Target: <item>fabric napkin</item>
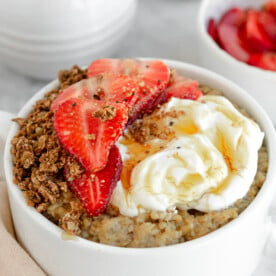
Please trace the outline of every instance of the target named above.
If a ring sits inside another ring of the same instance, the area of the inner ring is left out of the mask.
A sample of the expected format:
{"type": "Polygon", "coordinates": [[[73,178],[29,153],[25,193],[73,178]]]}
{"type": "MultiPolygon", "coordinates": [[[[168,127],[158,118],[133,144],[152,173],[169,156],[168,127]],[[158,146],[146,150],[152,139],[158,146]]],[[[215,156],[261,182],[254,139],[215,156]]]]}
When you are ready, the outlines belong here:
{"type": "MultiPolygon", "coordinates": [[[[30,255],[23,249],[17,241],[14,230],[9,206],[7,191],[4,175],[3,164],[3,154],[4,146],[8,130],[11,124],[11,120],[14,116],[7,112],[0,111],[0,188],[0,275],[15,276],[19,275],[22,276],[37,276],[46,275],[43,271],[30,255]]],[[[276,276],[276,244],[271,244],[263,255],[257,268],[252,276],[276,276]]],[[[276,196],[274,203],[272,206],[272,213],[276,215],[276,196]]]]}
{"type": "Polygon", "coordinates": [[[42,270],[35,262],[32,258],[19,244],[16,239],[11,216],[8,199],[6,184],[4,179],[3,162],[3,156],[4,146],[6,138],[7,133],[11,123],[11,119],[13,115],[7,112],[0,111],[0,152],[1,156],[0,165],[0,275],[15,276],[21,275],[22,276],[37,276],[46,275],[42,270]]]}

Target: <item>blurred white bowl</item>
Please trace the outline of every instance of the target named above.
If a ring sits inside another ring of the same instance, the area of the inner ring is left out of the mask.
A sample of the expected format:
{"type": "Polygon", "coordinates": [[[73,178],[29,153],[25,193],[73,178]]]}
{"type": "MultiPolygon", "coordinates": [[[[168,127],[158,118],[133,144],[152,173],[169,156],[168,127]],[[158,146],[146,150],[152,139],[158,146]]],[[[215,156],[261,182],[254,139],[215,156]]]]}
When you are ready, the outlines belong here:
{"type": "Polygon", "coordinates": [[[119,18],[125,14],[129,7],[133,5],[134,0],[82,0],[49,0],[45,1],[29,0],[8,0],[0,0],[0,30],[6,34],[26,40],[34,41],[35,40],[53,41],[55,42],[60,40],[76,38],[92,33],[98,33],[114,23],[119,18]]]}
{"type": "Polygon", "coordinates": [[[34,43],[30,41],[25,41],[17,38],[13,38],[0,32],[0,48],[12,52],[16,55],[17,54],[22,55],[25,57],[41,57],[43,56],[52,59],[59,58],[60,55],[63,56],[67,53],[71,55],[74,54],[74,51],[79,52],[84,50],[82,49],[91,48],[93,45],[93,49],[99,45],[106,42],[114,37],[119,35],[123,29],[127,29],[131,24],[132,19],[135,12],[136,6],[132,5],[123,16],[122,16],[114,22],[113,26],[111,26],[107,29],[96,34],[92,33],[88,34],[84,37],[76,39],[67,40],[59,41],[55,44],[51,42],[50,44],[44,41],[34,43]]]}
{"type": "MultiPolygon", "coordinates": [[[[112,55],[117,50],[119,43],[125,35],[131,26],[135,13],[137,5],[137,0],[129,0],[127,8],[123,7],[124,13],[117,18],[113,18],[113,24],[109,19],[109,25],[104,28],[100,28],[98,32],[90,28],[90,32],[86,31],[86,35],[81,34],[77,39],[75,35],[70,39],[68,36],[58,40],[54,44],[53,36],[47,40],[45,36],[40,36],[44,39],[29,40],[21,36],[16,37],[0,31],[0,56],[1,60],[16,71],[28,76],[35,78],[48,80],[54,78],[57,71],[63,68],[68,68],[75,64],[86,64],[88,60],[92,60],[103,56],[108,57],[112,55]]],[[[98,12],[104,14],[104,11],[98,12]]],[[[124,1],[120,0],[121,4],[124,1]]]]}
{"type": "Polygon", "coordinates": [[[253,7],[260,8],[265,1],[261,0],[202,0],[200,10],[198,16],[198,33],[199,41],[198,45],[199,49],[199,56],[203,66],[221,74],[237,83],[244,88],[262,105],[269,115],[276,126],[276,110],[275,106],[276,98],[276,72],[263,70],[246,64],[237,60],[219,47],[207,33],[207,25],[210,18],[214,18],[219,20],[223,13],[233,6],[246,7],[253,7]]]}

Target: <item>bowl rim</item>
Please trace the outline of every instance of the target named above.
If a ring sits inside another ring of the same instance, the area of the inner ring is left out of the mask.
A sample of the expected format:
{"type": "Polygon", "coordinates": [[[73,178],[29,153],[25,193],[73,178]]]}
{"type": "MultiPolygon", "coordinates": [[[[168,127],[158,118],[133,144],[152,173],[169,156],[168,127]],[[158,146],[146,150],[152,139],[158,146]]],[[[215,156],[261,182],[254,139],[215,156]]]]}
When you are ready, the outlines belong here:
{"type": "MultiPolygon", "coordinates": [[[[164,59],[160,59],[170,66],[180,70],[190,72],[191,75],[199,75],[204,79],[209,80],[219,86],[225,87],[233,93],[235,97],[244,101],[254,109],[258,115],[257,121],[261,126],[261,128],[266,134],[265,138],[269,155],[269,164],[266,179],[261,189],[255,198],[243,212],[235,219],[218,229],[204,236],[192,240],[177,244],[160,247],[146,248],[125,248],[93,242],[77,236],[75,240],[62,240],[62,234],[63,230],[50,221],[41,214],[37,212],[34,208],[27,205],[22,193],[16,184],[13,183],[12,162],[12,158],[10,153],[11,147],[11,141],[18,129],[17,123],[13,123],[12,127],[10,128],[4,152],[4,167],[9,196],[16,200],[26,215],[42,227],[46,229],[49,235],[78,247],[101,250],[111,253],[118,254],[124,254],[127,252],[133,254],[144,254],[149,255],[179,249],[186,250],[199,247],[211,242],[215,239],[221,238],[225,233],[236,227],[239,223],[252,215],[261,206],[267,206],[271,201],[275,191],[276,186],[273,184],[276,179],[276,172],[272,172],[276,165],[276,159],[271,156],[273,152],[276,156],[276,132],[271,121],[261,106],[245,91],[234,83],[219,75],[211,71],[191,64],[173,60],[164,59]]],[[[29,113],[34,103],[42,97],[46,92],[51,90],[58,85],[58,80],[54,80],[34,94],[22,108],[17,116],[22,117],[29,113]]],[[[158,58],[138,58],[147,60],[158,58]]]]}
{"type": "Polygon", "coordinates": [[[246,70],[253,75],[257,77],[261,76],[266,79],[274,79],[275,81],[276,76],[276,72],[268,70],[266,70],[253,66],[247,64],[236,59],[229,54],[224,50],[218,46],[218,45],[211,37],[208,33],[206,23],[208,19],[206,13],[210,4],[213,0],[202,0],[200,5],[199,10],[197,17],[197,26],[198,32],[199,34],[212,51],[217,53],[218,56],[226,62],[233,66],[240,67],[241,70],[246,70]]]}

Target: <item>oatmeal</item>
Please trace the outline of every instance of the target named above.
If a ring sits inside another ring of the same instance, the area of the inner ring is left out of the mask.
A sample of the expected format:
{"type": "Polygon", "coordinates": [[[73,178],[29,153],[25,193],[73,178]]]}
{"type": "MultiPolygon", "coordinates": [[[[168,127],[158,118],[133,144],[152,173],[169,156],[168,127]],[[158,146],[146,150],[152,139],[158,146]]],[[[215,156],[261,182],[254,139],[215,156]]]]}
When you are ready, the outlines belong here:
{"type": "MultiPolygon", "coordinates": [[[[26,118],[19,118],[15,119],[20,128],[12,142],[12,146],[14,181],[22,191],[28,204],[61,228],[67,233],[80,236],[89,240],[106,244],[124,247],[152,247],[169,245],[187,241],[203,236],[221,227],[237,217],[250,203],[255,197],[264,182],[268,164],[268,156],[265,146],[262,146],[258,153],[258,168],[253,182],[245,197],[237,200],[229,206],[220,210],[198,211],[195,206],[188,208],[178,208],[169,212],[154,210],[139,213],[134,216],[128,216],[122,215],[118,207],[110,202],[103,213],[98,216],[88,216],[82,203],[67,183],[73,181],[84,173],[84,169],[78,160],[63,147],[58,138],[53,123],[54,114],[50,106],[61,90],[87,77],[87,72],[75,66],[70,70],[59,73],[60,87],[47,93],[44,98],[37,102],[30,113],[26,118]]],[[[145,150],[144,146],[146,141],[157,138],[165,140],[173,135],[172,128],[161,126],[153,121],[150,116],[157,116],[159,105],[152,115],[146,115],[140,120],[136,120],[128,129],[128,139],[132,139],[137,144],[138,150],[137,158],[143,156],[142,149],[148,153],[157,149],[150,148],[145,150]]],[[[205,86],[200,86],[200,90],[206,95],[221,95],[221,92],[205,86]]],[[[120,177],[128,180],[129,174],[124,166],[120,177]]],[[[114,117],[113,110],[108,108],[108,113],[114,117]]],[[[128,164],[133,170],[134,164],[128,164]]],[[[88,140],[94,140],[91,135],[88,140]]],[[[175,124],[173,119],[171,124],[175,124]]],[[[125,138],[125,143],[129,142],[125,138]]]]}

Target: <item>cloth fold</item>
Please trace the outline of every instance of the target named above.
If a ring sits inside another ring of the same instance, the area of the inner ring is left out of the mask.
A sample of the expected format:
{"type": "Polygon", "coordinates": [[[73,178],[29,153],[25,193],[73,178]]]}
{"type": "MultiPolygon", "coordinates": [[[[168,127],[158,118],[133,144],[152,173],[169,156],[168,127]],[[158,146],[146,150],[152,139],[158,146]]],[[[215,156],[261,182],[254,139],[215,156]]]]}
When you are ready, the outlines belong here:
{"type": "Polygon", "coordinates": [[[3,155],[5,142],[8,131],[11,124],[11,118],[14,117],[11,113],[0,111],[0,152],[1,156],[0,167],[0,275],[15,276],[39,276],[46,275],[39,266],[35,262],[32,258],[19,244],[16,239],[11,216],[9,205],[7,190],[4,174],[3,165],[3,155]]]}

